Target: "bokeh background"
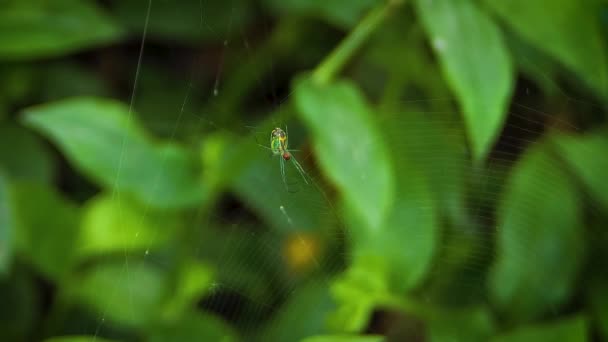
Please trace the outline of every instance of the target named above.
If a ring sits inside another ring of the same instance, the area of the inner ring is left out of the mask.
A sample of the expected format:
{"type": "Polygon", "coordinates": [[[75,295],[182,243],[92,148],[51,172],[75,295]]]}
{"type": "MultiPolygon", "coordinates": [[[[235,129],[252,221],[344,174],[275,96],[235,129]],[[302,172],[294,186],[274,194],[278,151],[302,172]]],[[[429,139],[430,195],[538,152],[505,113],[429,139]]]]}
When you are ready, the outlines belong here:
{"type": "Polygon", "coordinates": [[[608,134],[606,123],[608,96],[608,3],[600,0],[341,0],[329,1],[307,0],[3,0],[0,13],[0,341],[309,341],[587,341],[608,339],[608,134]],[[306,172],[301,175],[289,160],[282,178],[280,158],[268,151],[270,131],[277,126],[288,132],[289,147],[306,172]]]}

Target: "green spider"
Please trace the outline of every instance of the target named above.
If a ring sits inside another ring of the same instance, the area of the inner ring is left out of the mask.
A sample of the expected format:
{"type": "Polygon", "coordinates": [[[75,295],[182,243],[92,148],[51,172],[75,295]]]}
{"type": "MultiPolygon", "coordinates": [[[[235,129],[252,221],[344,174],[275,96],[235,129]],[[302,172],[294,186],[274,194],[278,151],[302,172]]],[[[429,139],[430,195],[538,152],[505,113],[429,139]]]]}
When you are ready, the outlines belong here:
{"type": "Polygon", "coordinates": [[[285,168],[285,161],[291,160],[293,164],[300,174],[304,180],[306,184],[309,184],[307,178],[306,173],[301,166],[297,160],[293,156],[288,149],[288,134],[280,128],[278,127],[271,131],[270,138],[270,149],[274,155],[280,155],[280,165],[282,178],[285,185],[287,187],[285,168]]]}

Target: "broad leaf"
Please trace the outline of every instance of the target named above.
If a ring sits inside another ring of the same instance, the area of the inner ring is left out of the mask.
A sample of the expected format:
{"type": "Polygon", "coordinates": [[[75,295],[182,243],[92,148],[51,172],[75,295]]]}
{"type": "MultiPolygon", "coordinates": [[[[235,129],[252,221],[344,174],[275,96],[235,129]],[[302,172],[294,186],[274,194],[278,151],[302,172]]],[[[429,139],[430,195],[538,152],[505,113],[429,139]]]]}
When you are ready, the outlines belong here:
{"type": "Polygon", "coordinates": [[[432,0],[416,0],[415,4],[432,46],[438,57],[447,81],[456,95],[461,106],[473,155],[476,160],[482,160],[491,149],[504,123],[508,104],[513,86],[513,70],[511,60],[499,29],[487,15],[476,7],[474,1],[432,0]]]}
{"type": "Polygon", "coordinates": [[[0,12],[0,60],[11,60],[30,59],[63,55],[85,49],[115,42],[121,37],[122,31],[102,9],[94,1],[84,0],[56,0],[52,1],[34,0],[10,0],[3,2],[3,8],[0,12]]]}
{"type": "Polygon", "coordinates": [[[194,158],[179,146],[171,144],[159,145],[151,141],[129,112],[129,108],[123,104],[115,101],[95,98],[73,98],[26,109],[25,123],[56,143],[75,167],[97,183],[110,189],[131,193],[144,203],[157,208],[177,208],[190,207],[200,202],[204,196],[198,168],[194,158]]]}
{"type": "Polygon", "coordinates": [[[608,96],[608,67],[606,63],[607,56],[605,42],[601,34],[600,21],[594,1],[566,0],[538,0],[534,1],[520,0],[485,0],[486,4],[514,31],[535,46],[541,49],[558,60],[565,66],[577,74],[580,79],[602,96],[608,96]]]}
{"type": "Polygon", "coordinates": [[[490,285],[490,294],[496,305],[512,319],[524,321],[534,318],[563,304],[570,296],[582,264],[584,249],[581,211],[579,206],[581,202],[575,187],[561,165],[549,154],[546,146],[540,145],[529,149],[515,167],[498,209],[497,238],[497,255],[491,270],[490,285]]]}
{"type": "Polygon", "coordinates": [[[328,177],[335,183],[349,205],[356,210],[369,230],[376,230],[380,229],[392,205],[394,181],[390,156],[384,138],[373,119],[373,114],[357,87],[345,81],[327,85],[318,85],[309,80],[300,79],[295,86],[295,100],[300,116],[312,132],[315,155],[328,177]]]}

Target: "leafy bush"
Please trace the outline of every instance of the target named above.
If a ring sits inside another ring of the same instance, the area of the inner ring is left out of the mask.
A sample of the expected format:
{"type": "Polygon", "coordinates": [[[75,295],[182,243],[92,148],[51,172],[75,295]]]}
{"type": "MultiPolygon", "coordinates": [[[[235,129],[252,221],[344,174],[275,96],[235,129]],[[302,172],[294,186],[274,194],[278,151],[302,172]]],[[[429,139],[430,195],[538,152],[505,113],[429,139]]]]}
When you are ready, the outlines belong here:
{"type": "Polygon", "coordinates": [[[608,84],[606,3],[594,0],[431,0],[281,1],[7,0],[0,11],[0,253],[0,339],[61,341],[128,340],[173,341],[382,341],[386,340],[531,341],[578,341],[608,338],[608,181],[608,134],[606,127],[608,84]],[[285,130],[289,144],[273,152],[268,137],[275,126],[285,130]]]}

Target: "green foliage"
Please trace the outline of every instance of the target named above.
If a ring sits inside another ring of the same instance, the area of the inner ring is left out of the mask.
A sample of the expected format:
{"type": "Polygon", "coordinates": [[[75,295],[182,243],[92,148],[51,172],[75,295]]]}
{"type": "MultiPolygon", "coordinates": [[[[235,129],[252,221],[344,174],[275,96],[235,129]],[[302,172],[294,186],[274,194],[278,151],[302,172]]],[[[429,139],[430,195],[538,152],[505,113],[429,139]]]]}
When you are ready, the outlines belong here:
{"type": "Polygon", "coordinates": [[[348,341],[359,342],[381,342],[385,340],[383,336],[367,336],[345,335],[325,335],[321,336],[315,336],[304,339],[300,342],[344,342],[348,341]]]}
{"type": "Polygon", "coordinates": [[[487,341],[490,336],[494,333],[495,329],[490,312],[483,308],[469,308],[458,311],[442,313],[430,321],[430,341],[450,341],[455,339],[459,341],[487,341]]]}
{"type": "Polygon", "coordinates": [[[334,304],[324,283],[315,283],[302,286],[293,297],[280,308],[280,314],[277,315],[274,320],[269,322],[267,329],[264,330],[259,338],[260,341],[297,341],[309,336],[321,334],[327,331],[325,320],[326,315],[334,308],[334,304]]]}
{"type": "MultiPolygon", "coordinates": [[[[158,1],[151,4],[150,11],[152,20],[148,21],[148,31],[152,39],[169,41],[176,40],[184,43],[193,44],[202,41],[220,41],[231,38],[245,27],[251,19],[253,7],[250,2],[233,0],[224,1],[216,0],[205,1],[195,0],[181,0],[179,6],[170,1],[158,1]]],[[[146,24],[146,15],[148,0],[136,0],[130,1],[112,0],[112,11],[115,15],[117,20],[135,36],[140,35],[146,24]]]]}
{"type": "Polygon", "coordinates": [[[490,18],[470,1],[430,0],[417,0],[415,3],[434,50],[438,55],[446,79],[456,94],[461,105],[472,151],[475,159],[483,159],[492,147],[504,123],[508,102],[513,86],[513,74],[511,60],[498,27],[490,18]]]}
{"type": "Polygon", "coordinates": [[[0,126],[0,136],[13,143],[0,145],[0,161],[6,173],[13,179],[20,180],[44,183],[50,183],[54,176],[54,166],[47,147],[43,143],[40,139],[26,129],[10,124],[0,126]],[[27,159],[22,157],[27,155],[27,159]]]}
{"type": "Polygon", "coordinates": [[[69,290],[71,296],[77,297],[80,302],[96,312],[105,312],[103,319],[113,320],[123,324],[139,326],[150,324],[161,308],[163,298],[167,290],[167,283],[165,273],[148,264],[140,264],[135,267],[131,267],[124,263],[112,263],[102,265],[79,276],[72,284],[73,288],[69,290]]]}
{"type": "Polygon", "coordinates": [[[374,264],[374,260],[361,260],[354,264],[339,278],[334,281],[331,289],[334,296],[340,304],[338,308],[328,319],[328,323],[335,331],[350,332],[359,332],[363,330],[370,319],[375,306],[379,303],[384,302],[387,297],[390,297],[390,293],[386,279],[386,271],[380,265],[374,264]]]}
{"type": "Polygon", "coordinates": [[[44,340],[46,342],[91,342],[95,341],[104,342],[111,342],[112,340],[105,339],[96,337],[97,336],[71,336],[67,337],[57,337],[44,340]]]}
{"type": "Polygon", "coordinates": [[[161,145],[153,142],[132,117],[128,107],[115,101],[91,98],[74,98],[27,109],[25,119],[26,124],[46,135],[56,143],[79,169],[100,185],[131,194],[144,203],[161,208],[176,208],[193,205],[202,200],[203,193],[196,164],[192,163],[186,151],[171,143],[161,145]],[[140,168],[151,170],[144,173],[140,172],[140,168]]]}
{"type": "Polygon", "coordinates": [[[10,190],[7,178],[2,170],[0,170],[0,277],[6,273],[11,261],[13,245],[12,247],[14,223],[13,213],[10,206],[12,203],[10,200],[10,190]]]}
{"type": "Polygon", "coordinates": [[[603,176],[608,168],[608,160],[599,157],[608,150],[608,134],[603,130],[596,132],[592,132],[582,136],[560,136],[555,138],[555,142],[559,148],[560,154],[568,163],[587,190],[604,208],[608,208],[608,183],[605,182],[605,177],[603,176]]]}
{"type": "Polygon", "coordinates": [[[35,0],[10,0],[4,2],[3,9],[0,13],[0,60],[29,60],[42,57],[59,56],[89,48],[108,44],[120,40],[123,30],[93,1],[71,0],[57,0],[50,2],[35,0]]]}
{"type": "Polygon", "coordinates": [[[554,159],[542,145],[530,148],[514,168],[508,188],[498,208],[497,239],[497,256],[491,272],[490,291],[496,304],[514,320],[523,321],[537,317],[563,304],[570,296],[582,264],[584,255],[583,240],[583,233],[580,228],[582,217],[578,205],[579,199],[575,188],[565,172],[556,169],[554,159]]]}
{"type": "Polygon", "coordinates": [[[389,154],[378,129],[372,119],[372,113],[359,91],[353,84],[345,82],[328,85],[319,85],[307,80],[300,80],[296,86],[295,99],[300,114],[313,133],[314,139],[314,148],[322,167],[344,195],[345,201],[360,215],[369,231],[377,230],[383,223],[393,197],[393,176],[389,159],[389,154]],[[343,116],[348,112],[348,120],[343,116]]]}
{"type": "Polygon", "coordinates": [[[593,280],[589,287],[588,299],[594,319],[599,328],[599,335],[603,337],[604,339],[608,337],[608,294],[605,290],[608,283],[605,279],[593,280]]]}
{"type": "Polygon", "coordinates": [[[549,341],[570,341],[574,342],[579,341],[589,341],[587,330],[587,322],[583,315],[545,324],[536,326],[525,326],[517,329],[509,333],[492,339],[492,341],[501,342],[506,342],[549,341]]]}
{"type": "Polygon", "coordinates": [[[523,0],[508,1],[494,0],[485,0],[486,4],[516,33],[550,55],[579,76],[581,80],[600,95],[604,97],[608,95],[608,69],[605,62],[607,56],[605,39],[601,35],[599,23],[595,16],[598,9],[596,1],[587,1],[567,0],[551,1],[547,0],[530,2],[523,0]],[[547,8],[551,8],[551,14],[547,13],[547,8]]]}
{"type": "Polygon", "coordinates": [[[150,340],[155,342],[168,341],[184,342],[193,341],[212,341],[229,342],[238,340],[227,324],[214,316],[201,314],[196,312],[188,313],[185,318],[172,325],[164,325],[153,328],[154,332],[150,340]]]}
{"type": "Polygon", "coordinates": [[[64,281],[75,264],[76,260],[76,245],[80,215],[75,204],[64,198],[53,189],[43,185],[25,184],[18,183],[13,185],[12,190],[13,197],[12,202],[15,208],[15,244],[20,253],[43,274],[54,281],[64,281]]]}
{"type": "Polygon", "coordinates": [[[83,215],[78,243],[78,251],[81,256],[101,255],[105,253],[117,253],[125,251],[153,249],[167,243],[174,236],[179,227],[179,223],[173,215],[163,213],[151,212],[136,202],[123,200],[119,201],[108,195],[102,195],[89,201],[83,209],[83,215]]]}
{"type": "Polygon", "coordinates": [[[607,132],[608,70],[605,62],[608,28],[603,1],[393,0],[321,1],[165,0],[7,0],[0,7],[0,303],[0,340],[5,341],[370,341],[584,341],[608,337],[608,231],[607,132]],[[268,150],[269,133],[277,126],[288,132],[289,149],[305,170],[306,182],[292,163],[268,150]],[[279,165],[285,161],[285,183],[279,165]]]}
{"type": "Polygon", "coordinates": [[[359,0],[355,1],[349,0],[334,1],[312,0],[290,0],[286,1],[276,0],[263,0],[268,7],[279,15],[283,15],[287,13],[294,13],[313,16],[322,18],[335,25],[346,28],[354,26],[357,22],[366,12],[381,1],[375,0],[359,0]]]}

